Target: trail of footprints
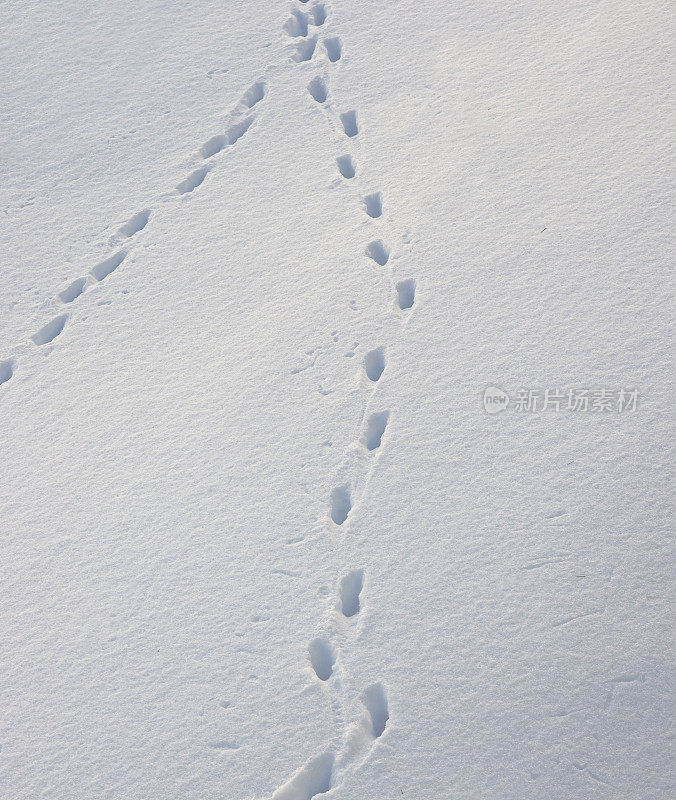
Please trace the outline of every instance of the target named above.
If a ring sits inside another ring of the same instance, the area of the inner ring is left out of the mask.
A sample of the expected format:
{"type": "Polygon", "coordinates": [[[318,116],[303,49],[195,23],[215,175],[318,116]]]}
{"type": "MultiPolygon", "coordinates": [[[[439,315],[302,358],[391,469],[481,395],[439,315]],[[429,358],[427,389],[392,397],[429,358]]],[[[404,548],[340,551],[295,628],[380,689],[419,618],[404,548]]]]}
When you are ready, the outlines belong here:
{"type": "MultiPolygon", "coordinates": [[[[365,762],[374,744],[386,731],[389,718],[387,691],[381,683],[370,684],[358,698],[362,711],[361,717],[350,725],[345,724],[342,710],[345,706],[341,676],[341,631],[344,625],[351,625],[362,611],[367,576],[363,569],[352,569],[338,581],[336,607],[322,634],[312,639],[308,646],[308,661],[315,679],[329,689],[336,719],[337,741],[323,753],[310,760],[271,796],[270,800],[311,800],[339,785],[344,769],[355,769],[365,762]]],[[[355,506],[361,501],[379,452],[387,440],[391,412],[387,409],[370,410],[387,365],[387,347],[381,344],[368,351],[363,358],[362,367],[370,395],[360,437],[348,448],[344,462],[339,470],[342,476],[331,491],[328,504],[327,523],[336,532],[347,530],[355,506]]],[[[300,5],[292,10],[282,29],[291,39],[291,60],[310,68],[315,56],[335,64],[343,58],[343,44],[338,36],[321,36],[320,29],[330,17],[325,3],[299,0],[300,5]]],[[[340,176],[346,181],[358,184],[358,168],[355,152],[360,131],[359,115],[355,108],[336,113],[335,119],[346,139],[347,151],[337,156],[335,162],[340,176]]],[[[392,274],[388,273],[394,297],[394,310],[408,313],[415,303],[415,280],[407,277],[393,284],[392,274]]],[[[308,96],[327,112],[332,113],[327,72],[324,68],[321,74],[314,74],[307,84],[308,96]]],[[[364,246],[364,255],[374,268],[389,268],[391,250],[384,240],[376,236],[364,246]]],[[[370,191],[362,195],[362,211],[376,224],[384,215],[384,199],[382,191],[370,191]]]]}
{"type": "MultiPolygon", "coordinates": [[[[267,87],[265,81],[259,80],[247,89],[228,117],[229,123],[225,133],[215,135],[201,145],[196,157],[201,163],[179,182],[173,191],[161,197],[164,199],[189,195],[201,185],[214,167],[214,157],[227,148],[236,144],[247,132],[255,121],[254,107],[265,98],[267,87]]],[[[134,213],[108,240],[108,245],[114,252],[92,267],[86,275],[76,278],[56,295],[55,302],[62,306],[69,306],[90,288],[103,281],[123,264],[131,252],[132,240],[146,228],[155,212],[151,207],[134,213]]],[[[71,311],[66,311],[59,314],[45,324],[29,338],[35,346],[42,347],[51,343],[64,331],[71,317],[71,311]]],[[[14,376],[17,366],[16,358],[0,361],[0,385],[6,383],[14,376]]]]}
{"type": "MultiPolygon", "coordinates": [[[[380,682],[368,686],[358,698],[362,716],[347,727],[341,722],[337,743],[305,765],[271,796],[271,800],[309,800],[339,785],[343,769],[359,767],[366,760],[373,745],[386,731],[389,718],[387,691],[380,682]]],[[[326,521],[337,531],[349,527],[350,516],[365,491],[368,475],[375,465],[375,457],[386,441],[391,414],[386,408],[367,413],[360,438],[348,450],[343,471],[350,473],[336,484],[330,494],[326,521]]],[[[352,625],[362,612],[366,578],[364,569],[353,569],[345,574],[338,583],[332,630],[314,638],[308,645],[308,662],[317,681],[331,687],[336,696],[342,692],[342,682],[335,674],[340,671],[339,625],[336,619],[352,625]]],[[[187,197],[201,186],[215,167],[216,157],[243,137],[255,121],[255,107],[266,96],[266,82],[259,80],[249,87],[231,113],[225,132],[214,135],[202,144],[195,157],[199,162],[167,197],[187,197]]],[[[291,60],[298,63],[311,62],[317,53],[333,65],[343,59],[343,43],[337,35],[320,37],[320,32],[329,18],[329,7],[323,2],[298,1],[299,7],[293,9],[282,29],[293,42],[291,60]]],[[[68,307],[91,287],[103,281],[122,265],[129,256],[136,237],[146,229],[156,210],[147,208],[132,215],[109,240],[111,254],[92,267],[88,274],[75,279],[57,294],[57,303],[68,307]]],[[[363,358],[363,370],[373,398],[387,366],[387,348],[383,344],[368,351],[363,358]]],[[[54,341],[64,330],[71,316],[71,311],[64,311],[42,326],[31,338],[35,346],[41,347],[54,341]]],[[[407,311],[414,307],[416,286],[412,277],[397,281],[394,287],[396,309],[407,311]]],[[[364,246],[364,254],[376,268],[387,267],[391,250],[381,238],[375,238],[364,246]]],[[[359,135],[359,118],[355,108],[338,113],[337,119],[348,144],[355,145],[359,135]]],[[[358,183],[358,165],[354,153],[349,151],[335,157],[337,170],[345,181],[358,183]]],[[[311,100],[326,108],[329,104],[329,90],[325,76],[315,74],[306,86],[311,100]]],[[[379,220],[384,214],[383,192],[372,191],[362,196],[363,211],[371,220],[379,220]]],[[[0,386],[10,380],[16,372],[16,359],[0,360],[0,386]]],[[[225,740],[222,749],[234,749],[225,740]]],[[[339,708],[343,700],[333,698],[339,708]]]]}

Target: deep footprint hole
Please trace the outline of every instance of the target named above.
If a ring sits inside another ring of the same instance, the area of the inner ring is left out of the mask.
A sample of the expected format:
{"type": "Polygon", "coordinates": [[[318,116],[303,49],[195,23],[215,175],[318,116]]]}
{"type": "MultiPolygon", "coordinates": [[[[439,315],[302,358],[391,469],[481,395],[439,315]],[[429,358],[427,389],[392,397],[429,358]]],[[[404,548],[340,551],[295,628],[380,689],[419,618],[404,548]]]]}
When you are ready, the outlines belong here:
{"type": "Polygon", "coordinates": [[[98,281],[102,281],[109,275],[118,268],[125,258],[127,254],[127,250],[123,250],[116,253],[93,267],[90,274],[98,281]]]}
{"type": "Polygon", "coordinates": [[[360,595],[363,588],[364,575],[364,571],[360,569],[351,571],[341,580],[340,589],[340,597],[341,611],[345,617],[351,617],[357,614],[360,610],[360,595]]]}
{"type": "Polygon", "coordinates": [[[31,338],[36,345],[42,345],[50,343],[62,332],[69,317],[67,313],[55,318],[45,325],[36,333],[31,338]]]}
{"type": "Polygon", "coordinates": [[[64,303],[68,303],[72,302],[84,292],[87,280],[84,276],[76,279],[67,287],[65,289],[58,293],[58,298],[64,303]]]}
{"type": "Polygon", "coordinates": [[[366,253],[374,262],[380,266],[385,266],[389,259],[390,251],[382,241],[383,240],[376,240],[369,244],[366,249],[366,253]]]}
{"type": "Polygon", "coordinates": [[[410,309],[414,305],[416,284],[414,279],[406,279],[398,282],[396,285],[397,301],[398,307],[402,310],[410,309]]]}
{"type": "Polygon", "coordinates": [[[320,76],[316,76],[308,85],[308,90],[313,99],[321,104],[327,101],[327,88],[324,80],[320,76]]]}
{"type": "Polygon", "coordinates": [[[342,525],[346,520],[351,509],[351,499],[349,486],[343,485],[333,489],[331,496],[331,518],[335,524],[342,525]]]}
{"type": "Polygon", "coordinates": [[[293,60],[299,63],[311,60],[315,50],[318,37],[314,36],[297,43],[296,52],[292,57],[293,60]]]}
{"type": "Polygon", "coordinates": [[[14,360],[5,360],[0,362],[0,384],[4,383],[10,380],[14,374],[15,364],[14,360]]]}
{"type": "Polygon", "coordinates": [[[328,680],[332,673],[335,660],[335,654],[329,642],[324,638],[316,638],[310,642],[308,650],[311,664],[315,673],[320,680],[324,681],[328,680]]]}
{"type": "Polygon", "coordinates": [[[337,62],[342,57],[342,45],[341,40],[337,37],[333,37],[325,40],[324,44],[329,60],[333,63],[337,62]]]}
{"type": "Polygon", "coordinates": [[[337,158],[336,160],[339,171],[342,176],[347,179],[353,179],[356,173],[356,166],[353,158],[349,155],[345,155],[337,158]]]}
{"type": "Polygon", "coordinates": [[[370,686],[366,689],[362,697],[362,701],[370,717],[373,737],[378,739],[384,731],[389,718],[388,702],[385,690],[382,684],[378,683],[370,686]]]}
{"type": "Polygon", "coordinates": [[[382,441],[382,437],[386,429],[390,416],[389,411],[384,411],[371,414],[367,422],[364,438],[364,443],[368,451],[372,451],[380,447],[382,441]]]}
{"type": "Polygon", "coordinates": [[[364,367],[367,377],[373,382],[377,382],[380,378],[385,368],[386,362],[385,347],[378,347],[368,352],[364,358],[364,367]]]}
{"type": "Polygon", "coordinates": [[[382,214],[383,210],[382,205],[382,194],[379,192],[375,192],[364,197],[364,202],[366,213],[372,218],[379,218],[382,214]]]}
{"type": "Polygon", "coordinates": [[[351,138],[356,137],[359,131],[357,121],[357,111],[349,111],[341,114],[340,118],[345,134],[351,138]]]}

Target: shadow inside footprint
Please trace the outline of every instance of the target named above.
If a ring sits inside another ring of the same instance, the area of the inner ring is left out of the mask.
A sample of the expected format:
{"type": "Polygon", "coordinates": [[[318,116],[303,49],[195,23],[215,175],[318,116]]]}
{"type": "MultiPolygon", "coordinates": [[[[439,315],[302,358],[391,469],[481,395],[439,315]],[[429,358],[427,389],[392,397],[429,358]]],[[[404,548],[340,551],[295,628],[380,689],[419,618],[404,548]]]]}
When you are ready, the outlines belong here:
{"type": "Polygon", "coordinates": [[[364,367],[368,378],[373,382],[377,382],[381,377],[386,365],[385,352],[385,347],[378,347],[368,352],[364,358],[364,367]]]}
{"type": "Polygon", "coordinates": [[[398,307],[402,310],[410,309],[414,305],[415,299],[415,291],[416,285],[414,279],[406,279],[396,283],[397,301],[398,307]]]}
{"type": "Polygon", "coordinates": [[[328,57],[331,62],[336,62],[342,57],[342,45],[341,40],[337,37],[333,37],[325,40],[324,44],[328,57]]]}
{"type": "Polygon", "coordinates": [[[320,76],[316,76],[308,85],[308,90],[313,99],[320,104],[326,102],[327,98],[327,90],[325,82],[320,76]]]}
{"type": "Polygon", "coordinates": [[[356,167],[353,158],[349,155],[345,155],[337,158],[336,160],[339,171],[342,176],[347,179],[353,179],[356,173],[356,167]]]}
{"type": "Polygon", "coordinates": [[[350,112],[345,112],[340,115],[341,124],[346,135],[351,138],[356,137],[359,131],[357,121],[357,111],[348,111],[350,112]]]}
{"type": "Polygon", "coordinates": [[[335,655],[329,642],[324,638],[316,638],[310,642],[308,650],[310,659],[314,672],[320,680],[325,681],[330,677],[333,671],[333,666],[335,662],[335,655]]]}
{"type": "Polygon", "coordinates": [[[382,240],[376,240],[369,244],[366,249],[366,253],[374,262],[380,266],[385,266],[389,259],[389,250],[382,240]]]}
{"type": "Polygon", "coordinates": [[[346,520],[351,509],[351,499],[349,486],[343,485],[333,489],[331,496],[331,518],[335,524],[342,525],[346,520]]]}
{"type": "Polygon", "coordinates": [[[380,192],[375,192],[364,197],[364,204],[366,212],[371,218],[379,218],[382,214],[382,196],[380,192]]]}
{"type": "Polygon", "coordinates": [[[31,337],[32,341],[37,345],[42,345],[47,344],[54,340],[62,332],[69,317],[67,313],[55,318],[45,325],[31,337]]]}
{"type": "Polygon", "coordinates": [[[339,596],[340,596],[341,611],[345,617],[351,617],[357,614],[360,610],[360,594],[363,587],[364,571],[360,569],[351,571],[341,580],[339,596]]]}
{"type": "Polygon", "coordinates": [[[296,51],[292,56],[292,60],[300,63],[311,60],[315,50],[318,37],[314,36],[307,39],[300,41],[296,47],[296,51]]]}
{"type": "Polygon", "coordinates": [[[382,437],[384,433],[389,420],[389,411],[384,411],[371,414],[367,422],[366,428],[363,440],[367,450],[372,451],[380,447],[382,441],[382,437]]]}
{"type": "Polygon", "coordinates": [[[0,361],[0,384],[4,383],[10,380],[14,374],[15,364],[14,360],[7,360],[3,361],[0,361]]]}
{"type": "Polygon", "coordinates": [[[365,691],[362,697],[362,701],[367,710],[370,717],[373,738],[379,738],[384,731],[389,718],[389,714],[387,698],[384,688],[379,682],[368,687],[365,691]]]}
{"type": "Polygon", "coordinates": [[[58,293],[58,298],[64,303],[68,303],[72,302],[83,293],[88,279],[84,277],[77,278],[67,287],[65,289],[58,293]]]}

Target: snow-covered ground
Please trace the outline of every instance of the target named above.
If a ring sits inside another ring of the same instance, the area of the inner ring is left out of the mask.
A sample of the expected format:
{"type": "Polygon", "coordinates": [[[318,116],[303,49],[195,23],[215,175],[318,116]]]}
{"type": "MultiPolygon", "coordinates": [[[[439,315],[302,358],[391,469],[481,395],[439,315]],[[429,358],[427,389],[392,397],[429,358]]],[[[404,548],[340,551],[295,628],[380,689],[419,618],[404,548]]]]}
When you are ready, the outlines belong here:
{"type": "Polygon", "coordinates": [[[673,548],[670,539],[670,195],[670,9],[668,3],[446,0],[79,1],[6,0],[1,6],[0,364],[2,589],[0,593],[0,788],[12,800],[308,800],[672,798],[673,548]]]}

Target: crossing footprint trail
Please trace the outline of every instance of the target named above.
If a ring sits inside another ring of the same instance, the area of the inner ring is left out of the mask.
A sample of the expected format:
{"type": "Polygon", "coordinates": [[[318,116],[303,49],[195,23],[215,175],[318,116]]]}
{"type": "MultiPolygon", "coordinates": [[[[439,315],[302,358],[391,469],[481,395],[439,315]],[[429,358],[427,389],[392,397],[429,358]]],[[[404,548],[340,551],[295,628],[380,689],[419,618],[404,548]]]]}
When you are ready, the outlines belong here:
{"type": "MultiPolygon", "coordinates": [[[[364,608],[364,594],[368,588],[368,575],[365,569],[356,567],[337,579],[335,603],[324,614],[321,632],[308,644],[308,660],[313,678],[325,687],[330,700],[335,726],[334,738],[324,752],[316,755],[270,796],[269,800],[312,800],[339,786],[345,771],[357,769],[367,760],[374,745],[386,732],[390,716],[386,686],[379,682],[367,686],[358,698],[347,696],[342,675],[342,659],[350,657],[346,643],[364,608]],[[346,719],[346,710],[356,706],[361,708],[361,714],[349,724],[346,719]]],[[[292,9],[282,31],[290,38],[290,59],[308,72],[307,94],[338,127],[345,139],[345,152],[337,154],[335,163],[342,180],[359,189],[357,153],[360,128],[358,109],[335,110],[330,101],[329,73],[343,57],[343,42],[337,35],[322,35],[321,29],[330,17],[330,7],[324,3],[298,0],[298,6],[292,9]],[[314,62],[320,65],[318,72],[312,75],[314,62]]],[[[390,409],[378,407],[378,387],[387,367],[388,348],[383,343],[368,351],[362,360],[363,383],[368,392],[359,438],[347,448],[328,501],[327,528],[342,537],[349,528],[351,516],[364,497],[380,451],[387,443],[392,416],[390,409]]],[[[409,277],[394,282],[390,261],[391,251],[384,239],[375,236],[363,246],[365,261],[375,269],[386,270],[395,312],[408,314],[415,304],[415,281],[409,277]]],[[[363,211],[374,224],[384,216],[385,202],[383,192],[373,189],[360,195],[363,211]]]]}
{"type": "MultiPolygon", "coordinates": [[[[358,566],[337,577],[334,601],[325,611],[322,629],[308,645],[307,658],[308,675],[327,691],[334,718],[334,735],[326,750],[312,758],[270,796],[268,800],[310,800],[340,785],[345,770],[358,769],[369,757],[373,747],[386,732],[390,720],[387,689],[380,681],[364,687],[360,695],[352,697],[344,688],[342,660],[350,655],[347,643],[354,640],[364,608],[369,582],[369,571],[358,566]]],[[[109,254],[58,292],[53,302],[61,310],[30,337],[34,346],[47,348],[65,331],[74,313],[79,298],[132,260],[134,250],[148,233],[164,202],[186,202],[216,172],[225,153],[245,136],[256,122],[259,105],[269,91],[265,80],[257,80],[248,88],[226,118],[225,129],[203,142],[192,156],[192,166],[185,177],[146,208],[132,214],[107,240],[109,254]]],[[[318,104],[343,135],[346,148],[335,156],[335,166],[342,179],[360,193],[362,209],[374,226],[385,214],[386,206],[383,191],[359,192],[358,141],[361,123],[357,109],[334,110],[330,99],[329,72],[338,68],[344,56],[344,44],[338,35],[322,35],[330,26],[330,4],[314,0],[297,0],[282,28],[289,41],[290,61],[308,72],[308,102],[318,104]],[[322,64],[322,74],[311,74],[315,64],[322,64]]],[[[387,369],[388,347],[381,343],[365,353],[361,367],[368,397],[364,409],[360,436],[346,450],[327,503],[326,529],[344,539],[355,509],[363,499],[381,450],[386,447],[393,416],[390,409],[377,407],[378,387],[387,369]]],[[[364,261],[375,269],[386,270],[394,300],[393,311],[408,313],[415,305],[416,280],[408,277],[393,283],[389,245],[376,234],[363,248],[364,261]]],[[[0,359],[0,392],[17,372],[18,358],[0,359]]],[[[238,743],[225,739],[210,743],[218,751],[237,751],[238,743]]]]}
{"type": "MultiPolygon", "coordinates": [[[[248,88],[228,115],[225,132],[215,135],[201,145],[197,154],[192,156],[192,160],[198,162],[194,169],[170,191],[157,198],[154,206],[136,212],[109,237],[107,246],[112,252],[105,258],[91,267],[87,274],[74,279],[64,288],[56,293],[53,303],[58,307],[69,307],[90,288],[104,281],[130,257],[132,250],[141,240],[141,236],[160,207],[165,202],[188,197],[203,184],[209,173],[218,167],[217,156],[236,144],[255,123],[258,104],[266,97],[267,85],[264,80],[257,80],[248,88]]],[[[35,346],[43,347],[52,343],[64,332],[73,314],[72,310],[56,314],[29,338],[35,346]]],[[[8,382],[17,373],[18,357],[0,360],[0,386],[8,382]]]]}

